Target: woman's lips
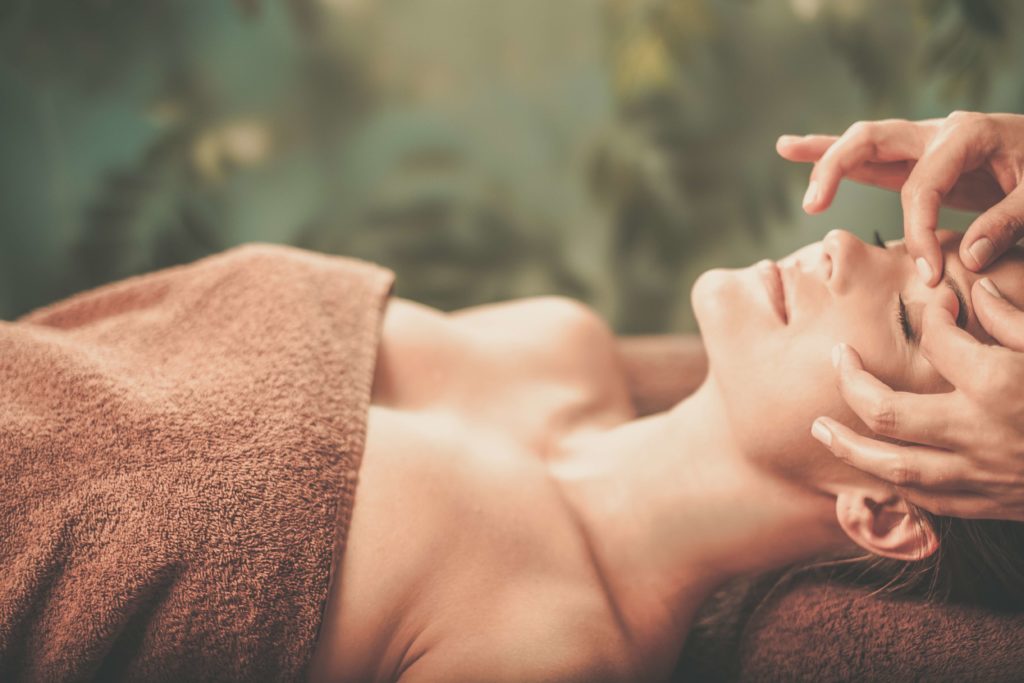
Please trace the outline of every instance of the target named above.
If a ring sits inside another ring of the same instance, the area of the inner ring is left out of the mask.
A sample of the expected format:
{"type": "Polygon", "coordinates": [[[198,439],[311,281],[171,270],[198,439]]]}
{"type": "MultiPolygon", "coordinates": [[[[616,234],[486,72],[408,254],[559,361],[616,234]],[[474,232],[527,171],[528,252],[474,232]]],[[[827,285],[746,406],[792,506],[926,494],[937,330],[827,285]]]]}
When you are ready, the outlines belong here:
{"type": "Polygon", "coordinates": [[[771,304],[783,324],[788,324],[788,313],[786,307],[785,292],[780,270],[777,264],[770,260],[763,260],[757,264],[757,268],[763,282],[771,304]]]}

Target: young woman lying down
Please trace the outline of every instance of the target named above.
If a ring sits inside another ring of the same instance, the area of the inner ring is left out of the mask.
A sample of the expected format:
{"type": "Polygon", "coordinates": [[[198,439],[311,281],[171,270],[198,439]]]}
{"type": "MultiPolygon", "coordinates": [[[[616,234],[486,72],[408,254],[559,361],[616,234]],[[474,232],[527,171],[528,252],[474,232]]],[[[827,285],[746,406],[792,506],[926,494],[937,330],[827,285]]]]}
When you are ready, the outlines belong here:
{"type": "MultiPolygon", "coordinates": [[[[580,303],[558,298],[529,299],[444,313],[389,295],[390,275],[367,264],[280,247],[246,247],[204,260],[217,276],[199,273],[203,262],[155,274],[34,313],[4,330],[69,345],[60,335],[76,335],[73,360],[95,384],[117,380],[142,408],[92,399],[80,413],[117,425],[146,409],[147,437],[122,444],[120,427],[104,427],[102,439],[145,465],[141,493],[126,481],[111,486],[102,529],[131,516],[146,497],[175,497],[138,518],[161,530],[131,541],[107,534],[123,553],[152,544],[147,574],[129,568],[128,599],[97,601],[79,653],[91,669],[123,675],[271,678],[308,676],[310,681],[657,681],[670,674],[697,608],[717,587],[734,577],[828,556],[884,558],[894,576],[913,564],[915,583],[939,595],[1013,606],[1024,604],[1024,537],[1018,524],[933,517],[910,507],[893,488],[843,464],[813,439],[806,425],[825,413],[865,432],[834,386],[830,352],[837,342],[850,342],[877,376],[894,388],[941,393],[948,386],[919,352],[922,306],[938,296],[962,328],[985,338],[963,295],[977,277],[957,260],[958,233],[944,233],[945,285],[931,290],[920,283],[901,243],[868,245],[847,232],[835,231],[780,261],[702,274],[691,294],[709,360],[709,375],[697,391],[667,411],[638,419],[614,335],[600,318],[580,303]],[[331,290],[332,268],[363,268],[345,289],[331,290]],[[364,301],[356,316],[331,309],[345,295],[364,301]],[[360,341],[326,358],[317,350],[346,336],[360,341]],[[116,320],[142,314],[135,343],[116,320]],[[203,470],[208,489],[191,479],[183,464],[203,470]],[[344,413],[343,425],[315,412],[322,407],[344,413]],[[104,372],[90,372],[90,353],[104,356],[104,372]],[[327,327],[302,322],[327,310],[327,327]],[[235,398],[210,400],[227,386],[235,398]],[[189,485],[150,485],[160,478],[189,485]],[[138,585],[159,585],[136,598],[138,585]]],[[[41,644],[3,645],[0,655],[14,672],[82,672],[69,657],[39,651],[41,644]]],[[[1024,255],[1013,251],[985,274],[1016,304],[1024,304],[1024,255]]],[[[33,407],[36,423],[18,422],[21,432],[39,434],[40,405],[64,407],[65,400],[26,399],[17,376],[4,400],[33,407]]],[[[36,621],[47,599],[28,590],[17,620],[2,609],[2,627],[36,621]]],[[[23,493],[18,504],[0,503],[8,519],[13,506],[48,521],[23,493]]],[[[35,552],[26,544],[20,551],[0,551],[7,566],[35,552]]],[[[66,352],[50,362],[66,380],[66,352]]],[[[67,420],[49,423],[47,435],[69,429],[67,420]]],[[[91,476],[82,471],[63,484],[78,487],[91,476]]],[[[6,363],[4,372],[16,376],[22,364],[6,363]]],[[[54,374],[36,364],[32,379],[54,374]]]]}

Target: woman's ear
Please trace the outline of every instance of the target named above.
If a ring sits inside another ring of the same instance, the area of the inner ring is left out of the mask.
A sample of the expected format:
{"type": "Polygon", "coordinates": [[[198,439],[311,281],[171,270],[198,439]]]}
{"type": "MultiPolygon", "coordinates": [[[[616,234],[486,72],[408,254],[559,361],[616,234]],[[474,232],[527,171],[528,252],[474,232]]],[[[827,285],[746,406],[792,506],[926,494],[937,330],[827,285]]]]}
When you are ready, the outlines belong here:
{"type": "Polygon", "coordinates": [[[842,492],[836,498],[836,512],[839,524],[844,531],[856,544],[874,554],[890,558],[909,561],[921,560],[933,554],[938,548],[938,538],[930,523],[914,513],[904,499],[885,490],[854,489],[842,492]]]}

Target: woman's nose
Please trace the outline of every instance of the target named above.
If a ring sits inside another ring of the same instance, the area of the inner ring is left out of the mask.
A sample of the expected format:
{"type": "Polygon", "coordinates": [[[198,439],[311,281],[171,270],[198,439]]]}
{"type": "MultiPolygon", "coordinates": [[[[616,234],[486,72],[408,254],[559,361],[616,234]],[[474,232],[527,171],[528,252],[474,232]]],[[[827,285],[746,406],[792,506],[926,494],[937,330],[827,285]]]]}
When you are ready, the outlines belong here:
{"type": "Polygon", "coordinates": [[[851,233],[845,230],[833,229],[823,238],[823,258],[830,262],[823,268],[828,274],[826,281],[829,287],[838,293],[844,292],[855,273],[860,270],[867,255],[868,245],[851,233]]]}

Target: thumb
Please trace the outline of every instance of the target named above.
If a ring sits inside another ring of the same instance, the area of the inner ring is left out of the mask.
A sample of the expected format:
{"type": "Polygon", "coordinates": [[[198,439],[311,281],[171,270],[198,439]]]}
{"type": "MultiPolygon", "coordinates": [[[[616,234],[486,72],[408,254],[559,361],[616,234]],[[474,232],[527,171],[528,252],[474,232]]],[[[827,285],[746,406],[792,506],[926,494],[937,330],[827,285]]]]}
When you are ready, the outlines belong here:
{"type": "Polygon", "coordinates": [[[976,271],[981,270],[1012,246],[1024,233],[1024,185],[1020,185],[974,221],[963,238],[959,250],[961,261],[970,269],[976,271]]]}
{"type": "Polygon", "coordinates": [[[1024,313],[1002,295],[990,278],[981,278],[972,287],[971,295],[976,315],[983,328],[1003,346],[1018,351],[1024,351],[1024,313]]]}

